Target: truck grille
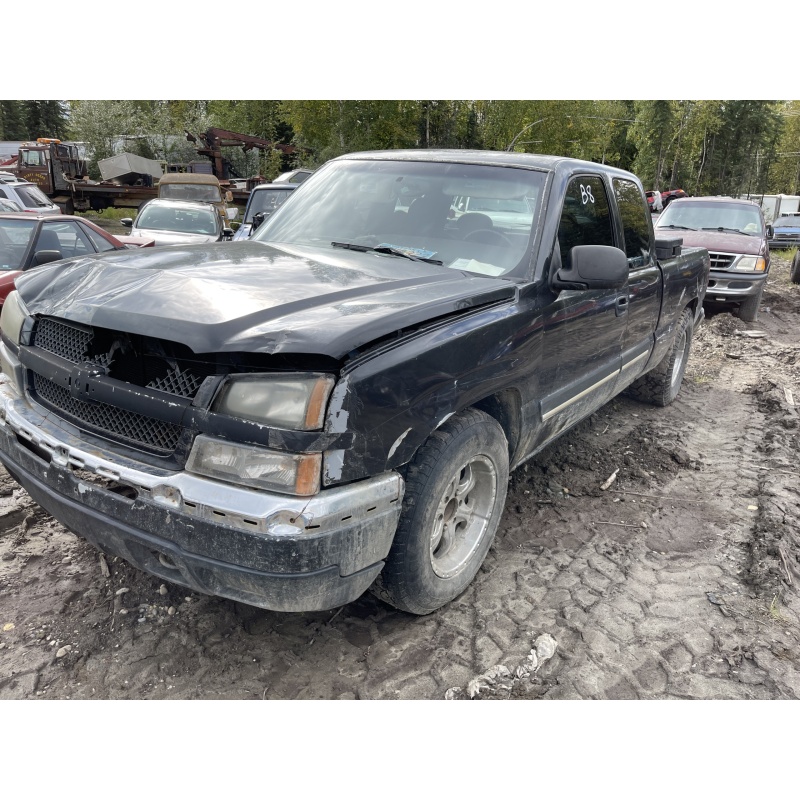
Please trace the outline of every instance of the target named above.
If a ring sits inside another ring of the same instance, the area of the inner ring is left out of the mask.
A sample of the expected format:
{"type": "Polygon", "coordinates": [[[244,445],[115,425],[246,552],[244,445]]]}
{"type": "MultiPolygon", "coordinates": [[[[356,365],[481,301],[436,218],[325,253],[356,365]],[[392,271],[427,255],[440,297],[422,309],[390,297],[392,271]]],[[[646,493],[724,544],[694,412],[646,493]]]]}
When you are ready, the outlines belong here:
{"type": "MultiPolygon", "coordinates": [[[[54,318],[42,317],[37,320],[32,344],[73,364],[93,363],[103,367],[103,372],[109,377],[129,384],[151,388],[183,398],[193,398],[206,377],[216,372],[214,364],[196,360],[189,349],[176,343],[86,326],[54,318]]],[[[161,456],[171,455],[176,451],[183,427],[147,415],[123,409],[101,402],[88,402],[72,394],[68,386],[32,372],[30,389],[40,403],[58,415],[85,430],[161,456]]]]}
{"type": "Polygon", "coordinates": [[[709,251],[710,261],[710,268],[713,270],[726,270],[730,268],[736,257],[736,255],[709,251]]]}
{"type": "Polygon", "coordinates": [[[100,434],[109,434],[127,443],[157,451],[161,454],[170,454],[175,450],[182,430],[180,426],[164,422],[136,413],[114,407],[104,403],[89,403],[73,398],[68,390],[35,373],[33,377],[33,388],[39,402],[75,424],[100,434]]]}

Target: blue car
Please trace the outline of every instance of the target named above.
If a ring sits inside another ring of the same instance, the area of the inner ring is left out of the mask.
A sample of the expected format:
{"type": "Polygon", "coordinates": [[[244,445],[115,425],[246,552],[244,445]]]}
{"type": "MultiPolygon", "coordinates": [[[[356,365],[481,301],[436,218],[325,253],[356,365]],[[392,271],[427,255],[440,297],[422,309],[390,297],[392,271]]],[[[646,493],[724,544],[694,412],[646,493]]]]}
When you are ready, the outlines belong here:
{"type": "Polygon", "coordinates": [[[247,239],[258,226],[281,206],[291,193],[300,184],[284,182],[278,183],[268,183],[257,185],[250,193],[245,211],[244,218],[234,236],[234,241],[247,239]]]}
{"type": "Polygon", "coordinates": [[[800,212],[782,213],[772,224],[773,234],[769,241],[769,245],[771,250],[787,249],[800,246],[800,212]]]}

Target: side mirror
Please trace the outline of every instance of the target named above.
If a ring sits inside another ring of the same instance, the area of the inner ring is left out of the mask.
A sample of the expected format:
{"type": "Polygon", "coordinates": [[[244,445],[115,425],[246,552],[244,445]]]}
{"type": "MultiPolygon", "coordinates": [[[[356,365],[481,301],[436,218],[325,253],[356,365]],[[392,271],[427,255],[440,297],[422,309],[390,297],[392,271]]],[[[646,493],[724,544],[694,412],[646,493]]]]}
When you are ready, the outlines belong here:
{"type": "Polygon", "coordinates": [[[225,194],[225,201],[229,203],[233,201],[233,195],[232,193],[229,189],[225,194]]]}
{"type": "Polygon", "coordinates": [[[34,257],[33,255],[31,266],[34,267],[62,259],[63,257],[61,252],[57,250],[40,250],[35,252],[34,257]]]}
{"type": "Polygon", "coordinates": [[[236,207],[226,208],[226,216],[229,221],[232,221],[238,218],[239,213],[239,209],[236,207]]]}
{"type": "Polygon", "coordinates": [[[131,228],[133,224],[133,219],[131,218],[123,218],[119,220],[120,224],[124,226],[125,227],[131,228]]]}
{"type": "Polygon", "coordinates": [[[574,246],[571,251],[571,267],[558,269],[553,282],[553,288],[558,289],[588,290],[599,289],[620,289],[627,283],[629,270],[627,256],[621,249],[611,246],[593,245],[574,246]]]}
{"type": "Polygon", "coordinates": [[[232,239],[234,235],[233,229],[229,227],[224,227],[222,232],[222,236],[223,240],[232,239]]]}
{"type": "Polygon", "coordinates": [[[258,212],[253,216],[252,225],[252,231],[254,231],[263,223],[267,216],[264,212],[258,212]]]}
{"type": "Polygon", "coordinates": [[[767,238],[770,239],[774,238],[774,230],[771,224],[766,225],[767,238]]]}

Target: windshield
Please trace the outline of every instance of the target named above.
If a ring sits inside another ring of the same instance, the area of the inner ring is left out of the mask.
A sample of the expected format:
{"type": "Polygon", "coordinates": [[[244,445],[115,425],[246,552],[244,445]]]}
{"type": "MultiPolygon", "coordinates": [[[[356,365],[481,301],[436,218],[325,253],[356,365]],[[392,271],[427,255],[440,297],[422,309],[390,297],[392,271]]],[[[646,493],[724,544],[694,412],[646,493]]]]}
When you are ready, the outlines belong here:
{"type": "Polygon", "coordinates": [[[37,187],[33,185],[21,185],[15,187],[16,192],[26,207],[30,208],[51,207],[52,203],[42,191],[37,187]]]}
{"type": "Polygon", "coordinates": [[[175,206],[148,205],[141,211],[134,225],[139,228],[198,234],[213,235],[217,234],[217,213],[211,209],[197,209],[190,207],[182,208],[175,206]]]}
{"type": "Polygon", "coordinates": [[[773,228],[782,227],[800,227],[800,214],[796,215],[782,215],[777,218],[773,224],[773,228]]]}
{"type": "Polygon", "coordinates": [[[159,197],[167,199],[183,200],[220,203],[222,199],[219,186],[204,184],[178,184],[164,184],[159,187],[159,197]]]}
{"type": "Polygon", "coordinates": [[[0,219],[0,270],[18,270],[22,262],[37,224],[36,220],[0,219]]]}
{"type": "Polygon", "coordinates": [[[694,230],[713,230],[722,229],[760,236],[765,234],[760,209],[754,205],[730,203],[682,201],[671,203],[657,220],[656,228],[673,227],[694,230]]]}
{"type": "Polygon", "coordinates": [[[273,212],[287,199],[291,192],[290,190],[277,190],[271,190],[253,191],[244,221],[244,223],[251,223],[255,214],[261,212],[268,216],[273,212]]]}
{"type": "Polygon", "coordinates": [[[323,249],[346,246],[366,250],[378,248],[380,252],[432,260],[446,267],[496,277],[527,265],[528,246],[546,175],[542,172],[513,168],[413,161],[336,161],[319,171],[283,211],[269,218],[257,231],[253,240],[309,246],[323,249]]]}

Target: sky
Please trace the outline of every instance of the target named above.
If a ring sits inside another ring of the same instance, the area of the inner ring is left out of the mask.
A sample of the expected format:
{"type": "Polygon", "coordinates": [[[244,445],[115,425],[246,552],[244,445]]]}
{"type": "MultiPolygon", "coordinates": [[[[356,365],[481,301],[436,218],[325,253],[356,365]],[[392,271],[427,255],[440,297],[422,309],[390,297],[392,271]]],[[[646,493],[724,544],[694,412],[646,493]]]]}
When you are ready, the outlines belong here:
{"type": "Polygon", "coordinates": [[[23,63],[25,79],[14,86],[6,71],[0,94],[6,99],[399,99],[791,99],[793,74],[778,65],[778,57],[760,53],[763,34],[754,39],[753,21],[721,5],[703,0],[650,3],[621,0],[602,2],[539,3],[510,0],[501,3],[406,0],[396,5],[357,0],[311,5],[270,4],[189,6],[144,0],[114,8],[107,0],[81,0],[70,8],[69,18],[80,17],[81,38],[66,40],[61,24],[36,25],[36,59],[31,59],[31,40],[26,36],[4,37],[4,64],[23,63]]]}

